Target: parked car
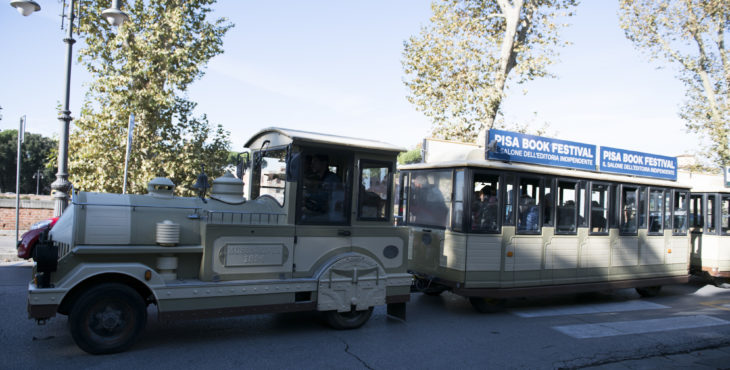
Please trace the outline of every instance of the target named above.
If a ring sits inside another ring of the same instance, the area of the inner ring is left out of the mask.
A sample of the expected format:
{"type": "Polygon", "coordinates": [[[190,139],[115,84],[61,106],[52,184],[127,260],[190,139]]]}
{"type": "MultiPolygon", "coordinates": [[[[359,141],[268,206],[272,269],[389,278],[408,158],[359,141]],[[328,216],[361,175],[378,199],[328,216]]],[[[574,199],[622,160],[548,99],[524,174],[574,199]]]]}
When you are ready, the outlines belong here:
{"type": "Polygon", "coordinates": [[[49,219],[44,220],[34,223],[29,230],[22,235],[16,246],[17,252],[17,257],[28,260],[33,257],[33,249],[40,237],[44,232],[49,231],[54,226],[58,219],[58,217],[54,217],[49,219]]]}

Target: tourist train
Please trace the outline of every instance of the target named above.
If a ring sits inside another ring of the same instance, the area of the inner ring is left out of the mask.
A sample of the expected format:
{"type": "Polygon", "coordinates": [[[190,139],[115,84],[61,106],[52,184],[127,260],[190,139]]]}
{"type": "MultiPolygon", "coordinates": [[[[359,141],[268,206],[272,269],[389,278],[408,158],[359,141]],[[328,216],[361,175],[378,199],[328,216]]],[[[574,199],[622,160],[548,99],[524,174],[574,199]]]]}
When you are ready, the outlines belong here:
{"type": "Polygon", "coordinates": [[[412,290],[434,295],[447,291],[466,297],[479,312],[496,311],[504,298],[634,287],[641,296],[655,296],[662,285],[687,282],[690,266],[720,279],[728,273],[728,213],[730,193],[721,187],[695,194],[690,181],[676,181],[677,159],[491,129],[484,147],[435,141],[427,142],[424,162],[396,167],[396,155],[404,149],[382,142],[269,127],[255,134],[247,143],[237,172],[209,181],[203,173],[198,178],[199,197],[175,197],[175,184],[163,177],[150,181],[147,195],[74,192],[71,203],[55,224],[48,223],[36,244],[23,244],[18,254],[35,261],[28,297],[28,315],[42,323],[58,314],[67,315],[71,334],[80,349],[93,354],[113,353],[130,349],[146,324],[148,305],[155,305],[160,319],[213,317],[251,313],[321,311],[328,325],[338,329],[354,329],[368,322],[374,307],[386,305],[388,314],[403,319],[412,290]]]}

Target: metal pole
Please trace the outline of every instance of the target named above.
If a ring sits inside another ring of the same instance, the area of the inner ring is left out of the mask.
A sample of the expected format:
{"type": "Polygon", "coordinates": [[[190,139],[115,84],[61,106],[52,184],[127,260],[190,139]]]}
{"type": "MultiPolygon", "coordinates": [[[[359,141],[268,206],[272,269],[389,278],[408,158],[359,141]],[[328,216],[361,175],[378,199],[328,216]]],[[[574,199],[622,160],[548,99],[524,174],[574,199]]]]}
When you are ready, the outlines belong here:
{"type": "Polygon", "coordinates": [[[134,115],[133,113],[129,115],[128,130],[128,137],[126,151],[124,171],[123,184],[123,194],[126,194],[127,183],[128,167],[129,159],[131,152],[131,148],[133,137],[133,131],[135,123],[134,122],[134,115]]]}
{"type": "Polygon", "coordinates": [[[64,107],[59,118],[61,126],[59,141],[58,166],[58,171],[56,175],[56,179],[52,184],[54,203],[54,217],[60,217],[68,203],[68,193],[72,186],[68,179],[68,173],[67,166],[68,158],[69,128],[72,117],[69,109],[70,93],[71,68],[72,64],[72,47],[75,42],[73,38],[74,16],[75,0],[70,0],[69,13],[69,20],[67,36],[63,41],[67,44],[66,63],[66,73],[65,90],[64,107]]]}
{"type": "Polygon", "coordinates": [[[24,140],[25,115],[20,120],[18,133],[17,138],[17,154],[16,177],[16,230],[16,243],[19,239],[19,215],[20,203],[19,199],[20,187],[20,177],[22,157],[21,155],[22,151],[22,144],[24,140]]]}
{"type": "Polygon", "coordinates": [[[36,195],[39,195],[39,181],[41,176],[40,171],[41,170],[37,170],[36,175],[37,184],[36,191],[36,195]]]}

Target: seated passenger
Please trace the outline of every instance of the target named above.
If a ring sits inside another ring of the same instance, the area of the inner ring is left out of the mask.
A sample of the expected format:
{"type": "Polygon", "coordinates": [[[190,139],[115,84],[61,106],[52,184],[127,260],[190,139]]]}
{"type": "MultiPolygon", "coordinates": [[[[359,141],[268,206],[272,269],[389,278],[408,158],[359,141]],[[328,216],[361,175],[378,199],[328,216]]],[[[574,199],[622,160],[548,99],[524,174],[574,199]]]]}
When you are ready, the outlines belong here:
{"type": "Polygon", "coordinates": [[[497,198],[491,186],[487,185],[482,188],[479,193],[479,200],[472,205],[472,212],[473,216],[472,221],[472,229],[476,230],[493,231],[497,231],[498,229],[497,219],[498,215],[498,207],[497,198]]]}

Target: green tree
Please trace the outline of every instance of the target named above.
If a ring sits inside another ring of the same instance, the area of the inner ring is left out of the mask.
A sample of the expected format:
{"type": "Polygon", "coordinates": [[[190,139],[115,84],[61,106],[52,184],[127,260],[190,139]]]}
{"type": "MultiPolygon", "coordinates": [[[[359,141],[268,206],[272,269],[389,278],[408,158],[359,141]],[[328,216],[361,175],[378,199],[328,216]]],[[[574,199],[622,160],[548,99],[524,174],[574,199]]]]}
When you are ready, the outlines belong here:
{"type": "MultiPolygon", "coordinates": [[[[50,184],[55,180],[55,165],[54,154],[57,147],[57,141],[38,134],[26,133],[22,146],[20,184],[20,194],[35,194],[37,185],[40,194],[50,194],[50,184]],[[39,170],[41,177],[37,184],[35,176],[39,170]]],[[[5,130],[0,133],[0,192],[15,192],[16,188],[17,136],[17,130],[5,130]]]]}
{"type": "MultiPolygon", "coordinates": [[[[539,77],[550,76],[547,69],[557,55],[556,47],[564,44],[558,37],[558,31],[562,25],[555,22],[559,16],[570,16],[578,0],[439,0],[432,3],[433,14],[428,25],[422,28],[419,35],[413,36],[404,43],[403,66],[406,77],[404,81],[410,92],[408,100],[433,121],[433,135],[438,138],[471,142],[494,125],[509,81],[523,83],[539,77]]],[[[483,145],[482,139],[477,142],[483,145]]]]}
{"type": "Polygon", "coordinates": [[[699,134],[710,145],[702,152],[714,165],[730,165],[730,54],[725,43],[724,37],[730,30],[730,3],[726,0],[620,0],[621,26],[626,36],[639,49],[646,52],[652,60],[668,61],[679,67],[678,79],[686,86],[686,100],[679,114],[685,120],[688,130],[699,134]]]}
{"type": "MultiPolygon", "coordinates": [[[[69,170],[72,182],[77,188],[89,191],[121,192],[126,151],[128,116],[133,113],[136,125],[134,129],[127,188],[130,193],[144,193],[149,180],[157,176],[165,176],[173,181],[182,195],[193,195],[191,188],[203,164],[210,178],[221,175],[228,155],[229,135],[220,125],[212,127],[204,114],[198,118],[192,114],[197,104],[187,99],[186,92],[189,85],[204,74],[203,69],[210,58],[223,52],[221,39],[232,26],[226,19],[209,20],[210,7],[216,0],[139,0],[128,2],[125,10],[131,19],[115,30],[100,17],[83,16],[78,30],[86,45],[79,53],[79,58],[94,78],[87,93],[81,114],[71,135],[69,170]]],[[[82,1],[81,14],[99,14],[109,3],[105,0],[82,1]]]]}

